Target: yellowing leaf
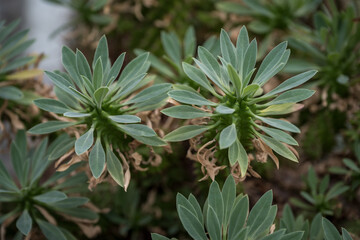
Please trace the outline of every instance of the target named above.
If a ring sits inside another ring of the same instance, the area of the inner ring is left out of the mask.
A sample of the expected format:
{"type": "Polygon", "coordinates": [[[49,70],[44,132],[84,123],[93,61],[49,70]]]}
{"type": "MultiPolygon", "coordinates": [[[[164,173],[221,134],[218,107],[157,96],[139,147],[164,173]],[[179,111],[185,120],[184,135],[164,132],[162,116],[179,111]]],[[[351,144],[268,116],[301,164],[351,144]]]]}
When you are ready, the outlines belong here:
{"type": "Polygon", "coordinates": [[[9,80],[23,80],[28,79],[39,76],[43,74],[43,71],[39,69],[29,69],[31,70],[27,70],[16,72],[12,74],[6,76],[6,79],[9,80]]]}

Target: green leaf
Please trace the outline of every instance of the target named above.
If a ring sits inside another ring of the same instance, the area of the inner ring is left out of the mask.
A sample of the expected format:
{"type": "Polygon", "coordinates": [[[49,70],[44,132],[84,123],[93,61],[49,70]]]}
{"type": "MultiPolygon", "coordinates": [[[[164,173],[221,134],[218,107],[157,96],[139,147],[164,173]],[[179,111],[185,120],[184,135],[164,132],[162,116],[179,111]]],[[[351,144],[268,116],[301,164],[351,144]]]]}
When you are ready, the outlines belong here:
{"type": "MultiPolygon", "coordinates": [[[[97,61],[100,59],[102,63],[102,72],[105,72],[107,65],[109,57],[108,52],[108,47],[107,40],[105,35],[103,35],[99,41],[99,42],[94,55],[92,66],[96,68],[97,61]]],[[[95,73],[93,74],[95,75],[95,73]]],[[[95,78],[95,76],[93,77],[95,78]]]]}
{"type": "Polygon", "coordinates": [[[102,103],[105,98],[107,95],[109,91],[109,88],[107,87],[101,87],[97,89],[94,94],[94,97],[96,101],[99,108],[101,108],[102,103]]]}
{"type": "Polygon", "coordinates": [[[90,128],[87,132],[78,138],[75,142],[75,151],[77,155],[80,155],[84,153],[93,145],[94,140],[93,131],[94,133],[94,128],[90,128]]]}
{"type": "Polygon", "coordinates": [[[62,114],[72,109],[69,108],[63,103],[57,100],[53,99],[36,99],[35,101],[34,99],[34,104],[40,108],[40,109],[51,112],[62,114]]]}
{"type": "MultiPolygon", "coordinates": [[[[252,72],[254,68],[256,63],[257,49],[257,43],[256,39],[253,39],[247,48],[245,53],[242,71],[242,74],[243,86],[247,86],[250,80],[250,78],[251,77],[247,78],[248,74],[250,77],[252,75],[251,70],[252,72]]],[[[254,85],[257,82],[253,82],[254,85]]]]}
{"type": "Polygon", "coordinates": [[[0,98],[4,99],[13,100],[18,100],[22,98],[23,98],[23,93],[17,88],[13,86],[6,86],[4,87],[0,87],[0,98]]]}
{"type": "Polygon", "coordinates": [[[277,140],[291,145],[295,145],[298,146],[298,144],[296,140],[288,134],[280,130],[272,128],[264,127],[265,126],[255,125],[266,133],[273,138],[277,140]]]}
{"type": "Polygon", "coordinates": [[[49,121],[47,122],[41,123],[35,126],[28,130],[29,133],[34,134],[46,134],[54,132],[67,127],[72,126],[78,124],[75,122],[71,122],[53,121],[49,121]]]}
{"type": "Polygon", "coordinates": [[[207,215],[207,227],[209,235],[211,240],[221,240],[221,221],[215,212],[212,206],[208,206],[207,215]]]}
{"type": "Polygon", "coordinates": [[[117,115],[113,116],[109,116],[110,119],[115,122],[120,123],[137,123],[141,122],[141,119],[138,117],[134,115],[117,115]]]}
{"type": "Polygon", "coordinates": [[[317,72],[318,71],[312,70],[297,75],[285,81],[275,88],[266,94],[265,96],[274,95],[278,93],[283,92],[290,89],[294,88],[306,82],[314,76],[317,72]]]}
{"type": "Polygon", "coordinates": [[[184,56],[185,58],[194,56],[196,48],[196,37],[194,27],[190,26],[189,26],[185,34],[184,41],[184,56]]]}
{"type": "Polygon", "coordinates": [[[160,235],[156,233],[151,233],[151,239],[154,240],[172,240],[168,238],[160,235]]]}
{"type": "Polygon", "coordinates": [[[292,152],[286,147],[281,143],[273,138],[263,135],[259,134],[258,136],[272,149],[280,155],[292,161],[297,162],[298,162],[297,158],[296,157],[293,152],[292,152]]]}
{"type": "Polygon", "coordinates": [[[31,230],[32,226],[32,219],[27,210],[24,210],[23,212],[16,222],[16,226],[17,228],[22,234],[27,235],[28,235],[31,230]]]}
{"type": "Polygon", "coordinates": [[[85,204],[89,202],[89,199],[84,197],[71,197],[64,199],[51,204],[53,206],[57,208],[75,208],[85,204]]]}
{"type": "Polygon", "coordinates": [[[215,110],[217,112],[221,114],[231,114],[235,112],[235,109],[227,107],[227,106],[222,105],[218,105],[215,110]]]}
{"type": "Polygon", "coordinates": [[[243,66],[245,53],[248,48],[249,44],[249,38],[248,33],[246,27],[243,26],[241,29],[239,34],[237,38],[236,46],[236,50],[237,64],[236,68],[241,75],[242,73],[241,77],[243,74],[243,66]]]}
{"type": "Polygon", "coordinates": [[[65,236],[58,227],[47,222],[37,219],[36,221],[45,237],[49,240],[67,240],[65,236]]]}
{"type": "Polygon", "coordinates": [[[248,215],[249,205],[249,201],[247,195],[246,197],[242,197],[240,201],[238,201],[232,209],[231,212],[228,230],[228,239],[231,240],[236,240],[240,238],[235,238],[239,235],[243,228],[248,215]]]}
{"type": "Polygon", "coordinates": [[[290,103],[283,103],[285,104],[272,105],[263,110],[261,110],[259,115],[263,116],[276,115],[281,115],[294,112],[297,111],[303,107],[304,106],[300,104],[290,103]]]}
{"type": "Polygon", "coordinates": [[[66,199],[67,197],[65,193],[58,191],[51,191],[44,193],[33,198],[36,200],[45,203],[53,203],[66,199]]]}
{"type": "Polygon", "coordinates": [[[223,29],[221,29],[220,40],[220,45],[222,56],[225,60],[233,66],[236,66],[236,58],[235,53],[236,51],[234,45],[233,45],[227,32],[223,29]]]}
{"type": "Polygon", "coordinates": [[[253,82],[258,84],[261,85],[269,78],[265,77],[270,72],[278,66],[282,57],[285,53],[287,46],[287,42],[282,42],[270,51],[267,55],[262,62],[256,75],[253,82]]]}
{"type": "Polygon", "coordinates": [[[212,106],[216,106],[217,104],[206,99],[202,96],[199,94],[185,90],[173,90],[169,92],[169,96],[175,100],[183,103],[196,105],[201,106],[205,105],[212,106]]]}
{"type": "Polygon", "coordinates": [[[148,63],[148,59],[149,53],[143,53],[134,59],[129,63],[126,66],[123,70],[117,83],[117,84],[121,84],[122,86],[126,85],[129,81],[132,81],[132,76],[138,76],[144,74],[147,70],[149,65],[148,63]]]}
{"type": "Polygon", "coordinates": [[[73,112],[65,112],[63,115],[63,116],[71,118],[81,118],[91,116],[91,114],[89,113],[73,112]]]}
{"type": "Polygon", "coordinates": [[[220,149],[224,149],[229,147],[236,141],[237,137],[237,131],[234,123],[233,123],[222,130],[220,134],[220,139],[219,141],[220,149]]]}
{"type": "Polygon", "coordinates": [[[70,90],[70,86],[72,86],[74,87],[73,83],[70,82],[65,78],[61,75],[56,73],[45,71],[45,73],[52,81],[54,85],[70,95],[73,96],[73,91],[70,90]]]}
{"type": "Polygon", "coordinates": [[[102,85],[103,87],[103,64],[101,58],[97,59],[93,72],[93,83],[94,89],[99,89],[102,85]]]}
{"type": "Polygon", "coordinates": [[[92,174],[96,179],[100,177],[104,169],[105,165],[105,152],[102,146],[100,138],[98,138],[94,146],[89,155],[89,163],[92,174]]]}
{"type": "Polygon", "coordinates": [[[280,95],[273,100],[265,104],[266,105],[275,105],[287,103],[296,103],[304,100],[312,96],[315,92],[316,91],[305,89],[293,89],[295,90],[290,90],[280,95]]]}
{"type": "Polygon", "coordinates": [[[194,66],[184,62],[183,61],[182,65],[185,73],[189,78],[202,87],[215,95],[216,95],[216,93],[215,91],[208,80],[207,79],[205,74],[198,68],[194,66]]]}
{"type": "Polygon", "coordinates": [[[160,95],[165,94],[171,89],[171,84],[167,83],[164,83],[160,84],[156,84],[150,87],[143,90],[136,95],[125,103],[125,104],[136,103],[145,102],[160,95]]]}
{"type": "Polygon", "coordinates": [[[223,199],[218,183],[215,181],[213,181],[210,186],[208,197],[207,202],[208,200],[208,207],[212,207],[215,213],[218,218],[220,225],[222,224],[224,215],[224,203],[223,199]]]}
{"type": "Polygon", "coordinates": [[[256,239],[258,235],[264,231],[264,230],[269,229],[273,222],[276,215],[276,210],[277,212],[276,206],[271,206],[272,201],[273,197],[272,195],[272,191],[271,190],[267,192],[259,199],[250,212],[247,222],[247,226],[249,226],[249,237],[252,236],[254,240],[255,239],[256,239]]]}
{"type": "Polygon", "coordinates": [[[203,224],[203,216],[201,208],[198,202],[194,196],[195,195],[190,194],[188,198],[189,203],[192,205],[200,222],[203,224]]]}
{"type": "Polygon", "coordinates": [[[274,127],[287,131],[296,133],[300,133],[300,129],[298,128],[294,125],[287,121],[282,120],[278,119],[269,118],[265,118],[257,116],[255,117],[259,119],[263,122],[273,127],[274,127]]]}
{"type": "Polygon", "coordinates": [[[111,176],[115,181],[116,183],[122,187],[124,187],[124,176],[123,169],[122,165],[116,155],[109,149],[107,149],[107,154],[106,152],[107,160],[107,169],[111,176]]]}
{"type": "Polygon", "coordinates": [[[167,33],[163,31],[161,33],[161,40],[165,51],[172,61],[180,68],[181,66],[181,47],[179,39],[176,35],[175,33],[167,33]]]}
{"type": "Polygon", "coordinates": [[[204,132],[210,128],[207,126],[191,125],[187,125],[189,126],[183,126],[165,135],[163,139],[168,142],[175,142],[187,140],[192,138],[204,132]]]}
{"type": "Polygon", "coordinates": [[[236,141],[229,147],[228,151],[228,155],[230,163],[231,167],[232,166],[237,162],[238,162],[240,167],[241,173],[241,177],[244,177],[246,174],[248,167],[248,158],[246,150],[244,148],[238,139],[236,139],[236,141]]]}
{"type": "Polygon", "coordinates": [[[259,90],[260,86],[256,84],[253,84],[249,85],[245,87],[241,96],[243,98],[247,97],[248,96],[253,97],[255,93],[259,90]]]}
{"type": "Polygon", "coordinates": [[[53,142],[51,146],[54,144],[55,144],[53,148],[54,149],[50,149],[49,147],[49,161],[52,161],[57,159],[62,156],[67,152],[74,146],[75,140],[76,139],[70,138],[68,137],[66,133],[65,132],[63,136],[67,136],[62,138],[61,137],[61,136],[53,142]]]}
{"type": "Polygon", "coordinates": [[[216,58],[205,48],[200,46],[199,48],[198,46],[198,53],[200,61],[196,59],[194,59],[195,62],[204,73],[219,87],[223,90],[224,90],[224,88],[221,83],[218,73],[220,73],[220,66],[216,58]]]}
{"type": "Polygon", "coordinates": [[[181,106],[176,106],[164,109],[161,112],[166,115],[174,118],[185,119],[191,119],[204,117],[208,117],[212,116],[212,114],[207,112],[205,112],[197,108],[195,108],[191,106],[179,105],[181,106]]]}
{"type": "Polygon", "coordinates": [[[238,74],[234,68],[230,65],[228,65],[227,68],[228,73],[230,77],[231,82],[232,82],[235,89],[236,94],[238,98],[241,96],[242,88],[242,82],[238,74]]]}
{"type": "Polygon", "coordinates": [[[342,230],[342,234],[343,240],[353,240],[351,236],[347,230],[343,228],[341,228],[342,230]]]}
{"type": "Polygon", "coordinates": [[[125,53],[122,53],[116,60],[115,62],[111,68],[107,77],[107,79],[105,83],[103,84],[109,86],[117,77],[119,74],[123,64],[125,56],[125,53]]]}
{"type": "Polygon", "coordinates": [[[82,84],[80,77],[78,73],[76,62],[76,56],[74,52],[69,48],[65,46],[62,49],[62,62],[65,69],[69,74],[79,88],[82,88],[83,85],[82,84]]]}
{"type": "Polygon", "coordinates": [[[167,143],[157,136],[146,137],[142,136],[133,136],[135,139],[147,145],[154,146],[163,146],[167,145],[167,143]]]}
{"type": "Polygon", "coordinates": [[[328,220],[326,218],[322,218],[322,224],[324,231],[325,236],[325,240],[342,240],[342,238],[335,226],[328,220]]]}
{"type": "Polygon", "coordinates": [[[207,238],[204,229],[202,225],[194,214],[190,213],[192,212],[180,205],[178,209],[178,211],[179,217],[185,229],[193,239],[200,240],[207,240],[207,238]]]}
{"type": "Polygon", "coordinates": [[[1,182],[0,186],[6,189],[16,191],[18,190],[18,188],[11,178],[10,175],[6,169],[1,159],[0,162],[0,182],[1,182]]]}
{"type": "Polygon", "coordinates": [[[223,186],[222,191],[222,196],[224,204],[224,215],[223,226],[228,226],[229,221],[232,209],[235,201],[236,195],[236,187],[234,179],[231,175],[229,175],[226,180],[223,186]]]}
{"type": "Polygon", "coordinates": [[[130,135],[137,136],[149,137],[156,136],[156,134],[154,130],[145,125],[141,124],[134,124],[120,125],[121,124],[117,125],[125,132],[130,135]]]}
{"type": "Polygon", "coordinates": [[[84,76],[88,79],[91,80],[92,78],[91,70],[87,60],[83,53],[79,50],[77,48],[76,53],[76,65],[78,72],[79,75],[83,75],[84,76]]]}

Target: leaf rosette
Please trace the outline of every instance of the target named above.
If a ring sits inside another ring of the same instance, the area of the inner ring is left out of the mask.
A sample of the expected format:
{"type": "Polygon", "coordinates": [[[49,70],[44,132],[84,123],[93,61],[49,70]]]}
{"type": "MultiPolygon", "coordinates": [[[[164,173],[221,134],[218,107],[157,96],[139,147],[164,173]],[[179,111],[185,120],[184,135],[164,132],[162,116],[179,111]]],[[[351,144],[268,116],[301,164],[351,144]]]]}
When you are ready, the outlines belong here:
{"type": "Polygon", "coordinates": [[[87,129],[74,143],[75,151],[78,156],[85,153],[92,147],[89,157],[89,163],[92,174],[95,178],[99,178],[103,172],[106,164],[108,172],[119,185],[124,186],[124,179],[123,168],[118,156],[129,150],[129,144],[134,140],[150,146],[162,146],[166,144],[156,133],[153,129],[141,123],[141,119],[136,114],[140,112],[153,110],[165,104],[168,97],[167,93],[172,85],[166,83],[154,85],[141,91],[141,88],[148,84],[151,78],[145,76],[150,64],[148,60],[149,53],[144,53],[129,62],[120,73],[125,57],[125,52],[119,56],[112,66],[109,59],[107,41],[104,35],[100,40],[96,49],[91,68],[82,52],[78,50],[74,52],[65,46],[62,51],[62,62],[67,73],[61,72],[46,72],[47,76],[51,79],[55,86],[55,92],[58,99],[38,99],[34,101],[37,106],[44,110],[63,115],[70,121],[49,121],[35,126],[28,131],[33,134],[48,134],[69,127],[86,125],[87,129]]]}
{"type": "Polygon", "coordinates": [[[262,88],[269,80],[282,70],[290,55],[290,50],[287,50],[287,42],[281,43],[269,52],[258,69],[256,69],[257,43],[255,39],[250,42],[246,28],[244,26],[238,35],[236,46],[232,43],[227,33],[222,29],[220,38],[221,56],[215,58],[206,48],[198,47],[198,59],[193,59],[198,67],[183,62],[184,73],[204,90],[210,92],[213,97],[209,100],[193,89],[189,88],[175,89],[169,92],[170,98],[187,105],[180,105],[161,110],[166,116],[183,119],[205,118],[207,124],[183,126],[169,133],[164,137],[165,141],[172,142],[181,141],[193,138],[203,133],[199,144],[205,145],[216,139],[217,148],[227,156],[231,166],[239,163],[241,177],[245,177],[249,164],[248,151],[253,147],[253,139],[260,141],[274,161],[278,164],[278,160],[272,151],[292,161],[299,161],[289,145],[297,145],[296,141],[288,132],[299,133],[300,131],[297,127],[289,122],[272,117],[288,114],[301,108],[300,102],[312,96],[314,91],[297,87],[307,81],[315,75],[317,71],[308,71],[295,76],[288,79],[270,91],[264,94],[262,88]]]}

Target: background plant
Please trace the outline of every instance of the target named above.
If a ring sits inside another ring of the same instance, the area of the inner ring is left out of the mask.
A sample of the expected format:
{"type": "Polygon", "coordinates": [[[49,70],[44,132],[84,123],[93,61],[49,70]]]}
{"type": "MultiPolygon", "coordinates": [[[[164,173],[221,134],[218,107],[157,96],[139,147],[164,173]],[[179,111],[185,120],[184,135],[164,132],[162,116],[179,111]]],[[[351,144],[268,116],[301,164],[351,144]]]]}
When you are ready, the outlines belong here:
{"type": "Polygon", "coordinates": [[[74,236],[66,229],[57,225],[56,219],[62,218],[69,221],[73,221],[80,225],[85,221],[95,223],[98,217],[96,213],[87,208],[82,207],[90,200],[84,197],[68,197],[68,194],[83,191],[81,185],[87,176],[83,173],[69,175],[79,166],[73,166],[65,171],[52,174],[45,179],[42,178],[45,171],[51,164],[52,162],[48,160],[49,155],[56,146],[57,142],[56,140],[48,146],[48,138],[43,140],[36,149],[27,150],[27,143],[25,131],[19,131],[14,141],[11,146],[11,162],[17,178],[11,178],[11,173],[5,167],[1,160],[0,165],[0,202],[2,209],[0,219],[2,227],[6,228],[16,219],[16,229],[23,235],[31,235],[32,230],[35,225],[39,227],[44,236],[49,239],[74,239],[74,236]]]}
{"type": "Polygon", "coordinates": [[[124,156],[129,157],[130,143],[134,140],[153,146],[162,146],[167,144],[159,138],[154,130],[143,124],[139,124],[142,120],[134,114],[143,111],[149,111],[165,104],[170,84],[155,85],[140,92],[135,96],[131,94],[148,83],[145,77],[149,65],[147,53],[140,55],[125,67],[116,81],[124,60],[125,53],[121,54],[111,68],[108,56],[108,46],[105,36],[100,41],[93,58],[92,71],[85,57],[78,49],[75,53],[65,46],[63,50],[63,64],[68,73],[54,72],[46,72],[56,87],[55,92],[59,100],[51,99],[39,99],[34,102],[40,109],[60,114],[71,119],[60,118],[60,121],[49,121],[35,126],[28,131],[33,134],[47,134],[75,125],[85,124],[86,130],[74,143],[76,155],[80,155],[86,152],[93,146],[89,156],[89,164],[92,174],[96,179],[101,176],[107,162],[107,169],[111,176],[120,186],[127,187],[130,179],[129,171],[125,181],[124,171],[128,171],[129,167],[124,156]],[[124,168],[119,159],[123,159],[124,168]],[[71,118],[77,119],[75,122],[71,118]]]}
{"type": "Polygon", "coordinates": [[[252,17],[247,26],[249,30],[257,34],[267,34],[274,33],[276,30],[291,33],[296,33],[296,30],[301,31],[304,25],[301,20],[301,18],[309,17],[317,8],[322,1],[323,0],[317,0],[313,1],[309,0],[297,0],[293,1],[275,0],[269,1],[257,0],[253,1],[249,0],[245,0],[241,3],[224,1],[217,4],[217,8],[228,13],[234,13],[241,17],[252,17]]]}
{"type": "MultiPolygon", "coordinates": [[[[173,83],[182,84],[194,85],[194,82],[190,80],[183,70],[182,66],[182,62],[185,62],[189,64],[193,64],[193,57],[195,57],[196,51],[196,43],[197,43],[195,30],[193,27],[189,27],[186,32],[182,41],[179,37],[174,31],[170,32],[161,31],[161,41],[165,54],[161,59],[150,53],[149,59],[153,68],[154,68],[157,73],[157,76],[162,78],[160,79],[165,82],[169,81],[173,83]]],[[[211,52],[216,56],[220,51],[219,47],[220,47],[218,40],[214,35],[204,42],[203,47],[207,49],[211,52]]],[[[135,53],[139,55],[145,52],[144,51],[136,48],[135,53]]]]}
{"type": "Polygon", "coordinates": [[[295,198],[291,200],[291,203],[309,212],[319,212],[324,215],[334,215],[336,210],[335,204],[337,203],[336,198],[340,195],[349,190],[349,186],[345,186],[344,182],[338,181],[334,186],[329,187],[330,181],[330,176],[328,175],[321,179],[318,178],[314,169],[310,166],[306,179],[307,191],[301,191],[300,194],[307,202],[307,203],[295,198]]]}
{"type": "Polygon", "coordinates": [[[193,89],[175,89],[169,92],[169,96],[179,102],[202,107],[202,109],[186,105],[176,106],[162,110],[163,113],[171,117],[184,119],[207,118],[206,125],[195,125],[183,126],[165,136],[164,140],[171,142],[187,140],[205,132],[199,143],[209,149],[215,144],[213,138],[217,141],[219,150],[223,150],[216,156],[221,159],[229,159],[231,167],[237,163],[240,167],[241,177],[245,177],[249,163],[246,149],[251,149],[253,145],[252,141],[257,140],[278,165],[278,158],[273,154],[272,149],[280,155],[293,161],[297,161],[295,154],[284,144],[297,145],[296,141],[287,133],[281,130],[292,132],[300,132],[297,127],[286,121],[267,117],[271,116],[282,115],[296,111],[300,108],[297,103],[310,97],[315,92],[307,89],[297,89],[289,90],[305,82],[315,75],[316,71],[310,71],[294,76],[267,93],[263,94],[262,86],[282,69],[288,60],[290,51],[286,49],[287,45],[285,41],[268,53],[254,77],[257,47],[256,39],[250,42],[247,31],[244,26],[238,36],[236,48],[225,31],[221,31],[220,42],[222,56],[217,57],[221,63],[205,48],[199,47],[198,51],[199,59],[193,59],[199,68],[183,62],[183,68],[188,77],[212,94],[216,103],[205,98],[193,89]],[[207,77],[211,80],[214,85],[211,84],[207,77]],[[259,133],[265,132],[268,136],[259,133]],[[266,124],[272,127],[262,126],[266,124]]]}

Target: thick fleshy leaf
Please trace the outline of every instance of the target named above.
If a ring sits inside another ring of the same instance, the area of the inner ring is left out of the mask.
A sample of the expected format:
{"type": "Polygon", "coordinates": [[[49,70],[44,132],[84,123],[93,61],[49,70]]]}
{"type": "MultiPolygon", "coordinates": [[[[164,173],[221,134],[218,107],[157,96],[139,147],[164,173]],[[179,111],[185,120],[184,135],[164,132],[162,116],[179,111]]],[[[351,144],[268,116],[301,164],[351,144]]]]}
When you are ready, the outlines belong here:
{"type": "Polygon", "coordinates": [[[80,155],[87,151],[93,144],[94,140],[93,131],[94,133],[94,128],[90,128],[87,132],[78,138],[75,142],[75,151],[77,155],[80,155]]]}
{"type": "Polygon", "coordinates": [[[104,169],[105,165],[105,152],[102,146],[100,138],[98,138],[94,146],[89,155],[89,164],[92,174],[96,179],[100,177],[104,169]]]}
{"type": "Polygon", "coordinates": [[[279,141],[292,145],[298,145],[297,141],[292,137],[288,134],[280,130],[272,128],[265,127],[263,126],[257,125],[257,127],[264,131],[267,134],[273,138],[279,141]]]}
{"type": "Polygon", "coordinates": [[[16,222],[16,226],[21,233],[25,235],[28,235],[32,227],[32,219],[27,210],[24,210],[23,212],[16,222]]]}
{"type": "Polygon", "coordinates": [[[233,83],[233,88],[234,86],[237,97],[239,97],[241,96],[242,88],[242,82],[237,72],[236,71],[233,66],[229,65],[228,64],[227,69],[228,73],[230,77],[231,82],[233,83]]]}
{"type": "Polygon", "coordinates": [[[287,121],[278,119],[270,118],[257,117],[259,116],[256,117],[265,123],[273,127],[274,127],[287,131],[296,133],[300,133],[300,129],[298,128],[294,125],[287,121]]]}
{"type": "Polygon", "coordinates": [[[183,103],[196,105],[201,106],[205,105],[212,106],[216,106],[217,104],[206,99],[202,96],[199,94],[192,92],[184,90],[174,90],[169,92],[169,96],[175,100],[183,103]]]}
{"type": "Polygon", "coordinates": [[[52,203],[60,201],[66,199],[67,197],[65,193],[58,191],[51,191],[42,194],[35,197],[33,198],[36,200],[45,203],[52,203]]]}
{"type": "Polygon", "coordinates": [[[91,116],[91,114],[89,113],[73,112],[66,112],[63,114],[65,117],[74,118],[81,118],[91,116]]]}
{"type": "Polygon", "coordinates": [[[340,234],[336,228],[328,219],[324,218],[322,218],[322,225],[324,230],[325,238],[327,240],[341,240],[342,238],[340,234]]]}
{"type": "Polygon", "coordinates": [[[306,82],[314,76],[317,72],[318,71],[312,70],[297,75],[285,81],[275,88],[266,94],[267,95],[273,95],[296,87],[306,82]]]}
{"type": "Polygon", "coordinates": [[[298,162],[298,160],[294,153],[292,152],[286,147],[281,143],[273,138],[263,135],[259,134],[259,137],[272,149],[280,155],[286,158],[295,162],[298,162]]]}
{"type": "Polygon", "coordinates": [[[236,141],[237,137],[237,131],[234,123],[230,125],[222,130],[220,134],[220,139],[219,141],[220,149],[224,149],[229,147],[236,141]]]}
{"type": "Polygon", "coordinates": [[[208,80],[207,79],[205,74],[198,68],[194,66],[187,63],[183,62],[182,66],[183,66],[184,71],[189,78],[210,92],[214,94],[215,92],[215,91],[208,80]]]}
{"type": "Polygon", "coordinates": [[[236,238],[239,234],[245,223],[248,216],[249,206],[249,201],[247,195],[246,197],[242,197],[239,201],[237,201],[231,212],[228,230],[228,235],[230,240],[242,239],[240,238],[236,238]]]}
{"type": "Polygon", "coordinates": [[[167,83],[164,83],[160,84],[156,84],[150,87],[145,89],[132,98],[126,102],[126,104],[135,103],[145,102],[160,95],[165,94],[171,89],[171,84],[167,83]]]}
{"type": "Polygon", "coordinates": [[[34,104],[40,108],[40,109],[51,112],[62,114],[72,109],[69,108],[63,103],[57,100],[53,99],[36,99],[35,101],[34,99],[34,104]]]}
{"type": "Polygon", "coordinates": [[[220,40],[220,45],[222,56],[225,60],[233,66],[236,67],[236,61],[235,48],[231,41],[229,36],[227,32],[223,29],[221,29],[220,40]]]}
{"type": "Polygon", "coordinates": [[[228,155],[231,166],[232,166],[237,162],[238,162],[240,167],[241,173],[241,177],[244,177],[247,171],[248,165],[248,158],[246,150],[244,148],[238,139],[236,139],[236,141],[229,147],[228,151],[228,155]]]}
{"type": "Polygon", "coordinates": [[[208,206],[207,215],[207,227],[209,235],[211,240],[221,240],[221,221],[215,212],[215,211],[212,206],[208,206]]]}
{"type": "Polygon", "coordinates": [[[175,142],[187,140],[192,138],[204,132],[210,128],[207,126],[189,125],[187,126],[183,126],[165,135],[163,139],[168,142],[175,142]]]}
{"type": "Polygon", "coordinates": [[[107,169],[111,176],[115,181],[116,183],[122,187],[124,187],[124,176],[122,164],[121,165],[120,161],[114,153],[109,149],[108,149],[106,154],[107,158],[107,169]]]}
{"type": "Polygon", "coordinates": [[[103,87],[103,64],[106,64],[104,63],[103,63],[101,58],[97,59],[97,60],[93,70],[93,81],[92,79],[93,85],[95,90],[99,89],[102,85],[103,87]]]}
{"type": "Polygon", "coordinates": [[[141,124],[128,124],[126,125],[118,125],[123,131],[130,135],[138,136],[149,137],[156,136],[156,134],[154,130],[145,125],[141,124]]]}
{"type": "Polygon", "coordinates": [[[109,88],[107,87],[101,87],[95,91],[94,96],[94,97],[96,101],[98,106],[101,107],[103,101],[109,91],[109,88]]]}
{"type": "Polygon", "coordinates": [[[75,122],[71,122],[53,121],[49,121],[47,122],[41,123],[35,126],[28,130],[29,133],[34,134],[46,134],[54,132],[67,127],[72,126],[78,124],[75,122]]]}
{"type": "Polygon", "coordinates": [[[227,107],[227,106],[222,105],[218,105],[215,110],[217,112],[221,114],[231,114],[235,112],[235,109],[227,107]]]}
{"type": "Polygon", "coordinates": [[[293,89],[295,90],[290,90],[278,96],[278,97],[264,105],[276,105],[288,103],[296,103],[304,100],[312,96],[315,92],[316,91],[305,89],[293,89]]]}
{"type": "Polygon", "coordinates": [[[203,226],[199,221],[196,216],[183,206],[179,205],[178,211],[179,217],[185,229],[193,239],[202,240],[207,240],[207,239],[203,226]]]}
{"type": "Polygon", "coordinates": [[[96,64],[99,58],[100,60],[101,58],[102,66],[102,72],[106,72],[105,71],[109,57],[108,53],[108,49],[107,40],[105,35],[103,35],[99,41],[94,56],[92,65],[94,69],[95,67],[96,69],[96,64]]]}
{"type": "Polygon", "coordinates": [[[0,98],[4,99],[13,100],[18,100],[22,98],[23,98],[23,93],[17,88],[13,86],[6,86],[4,87],[0,87],[0,98]]]}
{"type": "Polygon", "coordinates": [[[205,117],[209,117],[213,114],[206,112],[205,112],[197,108],[195,108],[191,106],[179,105],[181,106],[176,106],[164,109],[161,112],[166,115],[174,118],[185,119],[191,119],[205,117]]]}
{"type": "Polygon", "coordinates": [[[45,221],[37,219],[36,221],[45,237],[49,240],[67,240],[67,239],[60,229],[56,226],[49,223],[45,221]]]}
{"type": "Polygon", "coordinates": [[[141,119],[138,117],[134,115],[117,115],[113,116],[109,116],[110,119],[115,122],[120,123],[137,123],[141,122],[141,119]]]}

